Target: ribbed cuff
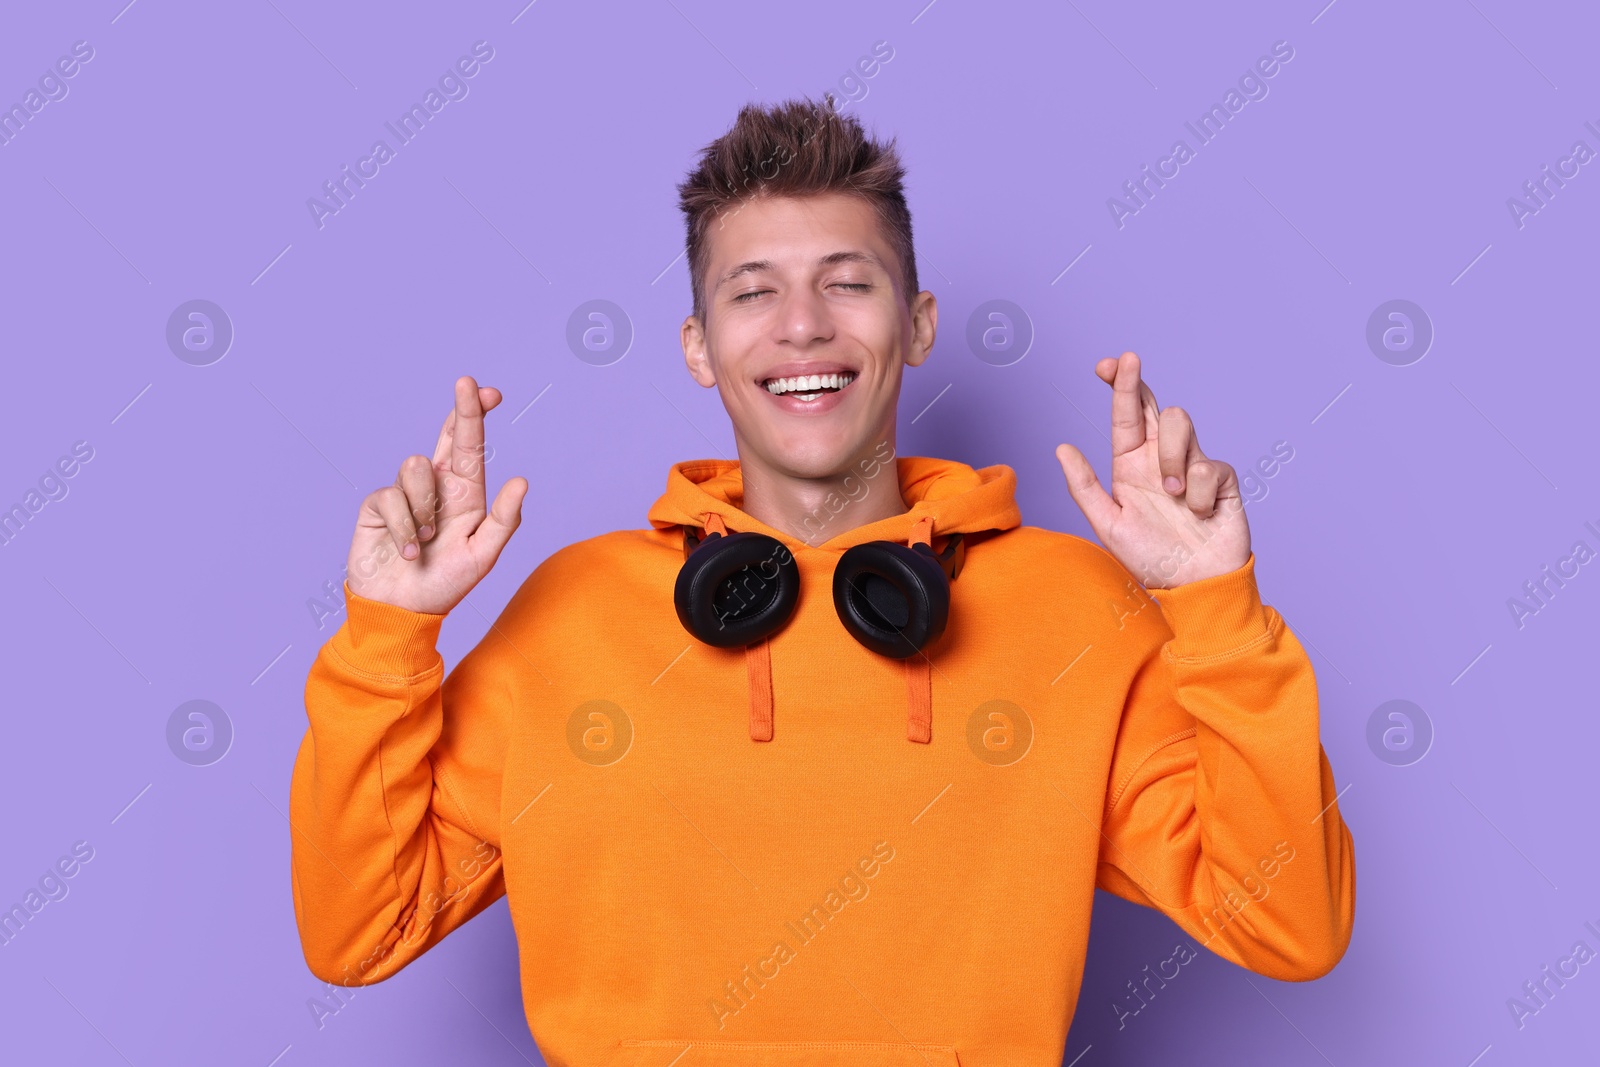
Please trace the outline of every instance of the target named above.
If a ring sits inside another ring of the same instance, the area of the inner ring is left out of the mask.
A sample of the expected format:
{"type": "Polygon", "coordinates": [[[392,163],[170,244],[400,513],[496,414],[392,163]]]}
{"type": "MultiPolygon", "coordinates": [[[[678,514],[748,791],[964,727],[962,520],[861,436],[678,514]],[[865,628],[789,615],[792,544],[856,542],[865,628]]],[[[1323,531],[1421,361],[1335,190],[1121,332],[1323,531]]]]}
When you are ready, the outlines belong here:
{"type": "Polygon", "coordinates": [[[1254,553],[1236,570],[1168,589],[1151,590],[1175,635],[1167,648],[1178,659],[1202,658],[1232,652],[1261,640],[1270,632],[1267,613],[1260,598],[1254,575],[1254,553]]]}
{"type": "Polygon", "coordinates": [[[334,638],[340,657],[357,669],[371,674],[409,679],[430,670],[442,660],[435,647],[445,615],[419,612],[365,598],[353,592],[346,580],[344,587],[346,602],[346,621],[334,638]]]}

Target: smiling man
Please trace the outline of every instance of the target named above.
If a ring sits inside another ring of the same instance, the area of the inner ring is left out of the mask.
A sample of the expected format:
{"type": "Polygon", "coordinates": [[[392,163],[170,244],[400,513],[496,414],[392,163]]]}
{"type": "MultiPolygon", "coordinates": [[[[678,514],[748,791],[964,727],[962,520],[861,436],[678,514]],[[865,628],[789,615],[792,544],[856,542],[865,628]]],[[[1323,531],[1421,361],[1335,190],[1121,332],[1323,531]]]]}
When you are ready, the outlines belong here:
{"type": "MultiPolygon", "coordinates": [[[[316,976],[347,986],[384,980],[504,894],[517,932],[526,1019],[549,1064],[1057,1067],[1079,991],[1096,887],[1166,913],[1186,935],[1164,963],[1188,964],[1191,942],[1265,976],[1300,981],[1324,975],[1346,951],[1354,914],[1354,855],[1320,739],[1313,667],[1279,613],[1262,603],[1235,471],[1202,451],[1188,415],[1157,403],[1132,352],[1093,365],[1111,392],[1110,490],[1071,444],[1057,449],[1067,487],[1103,544],[1021,524],[1012,469],[894,452],[901,374],[927,360],[936,341],[937,300],[918,286],[900,161],[829,102],[746,107],[681,186],[694,306],[680,333],[689,374],[718,391],[732,424],[739,459],[677,462],[642,528],[608,533],[558,550],[528,576],[484,639],[446,676],[435,644],[444,618],[491,569],[519,522],[528,482],[514,477],[488,502],[483,419],[502,396],[463,376],[432,457],[415,455],[361,505],[349,558],[346,621],[318,654],[305,689],[310,726],[295,763],[291,794],[294,905],[305,955],[316,976]]],[[[1145,1003],[1135,987],[1108,1005],[1121,1022],[1145,1003]]]]}

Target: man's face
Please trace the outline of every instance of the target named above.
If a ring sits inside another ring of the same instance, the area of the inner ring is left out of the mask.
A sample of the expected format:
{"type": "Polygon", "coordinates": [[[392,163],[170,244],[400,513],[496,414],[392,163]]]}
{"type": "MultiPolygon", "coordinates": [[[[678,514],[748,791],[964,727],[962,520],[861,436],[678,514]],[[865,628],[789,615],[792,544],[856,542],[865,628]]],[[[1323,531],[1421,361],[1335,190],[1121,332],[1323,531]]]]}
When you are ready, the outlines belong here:
{"type": "Polygon", "coordinates": [[[908,309],[898,259],[883,235],[872,206],[857,196],[831,194],[802,198],[761,198],[732,206],[711,226],[705,288],[705,326],[691,317],[682,325],[681,338],[689,371],[702,386],[716,386],[733,423],[741,460],[790,477],[821,479],[842,475],[863,455],[892,440],[902,367],[920,365],[933,347],[937,302],[931,292],[918,293],[908,309]]]}

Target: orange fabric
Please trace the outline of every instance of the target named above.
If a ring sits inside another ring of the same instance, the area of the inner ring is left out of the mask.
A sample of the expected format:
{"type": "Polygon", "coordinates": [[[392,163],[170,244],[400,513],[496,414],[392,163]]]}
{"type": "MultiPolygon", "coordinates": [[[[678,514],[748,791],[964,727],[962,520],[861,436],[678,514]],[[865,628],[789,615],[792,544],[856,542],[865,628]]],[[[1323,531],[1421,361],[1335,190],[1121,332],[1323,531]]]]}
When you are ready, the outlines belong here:
{"type": "MultiPolygon", "coordinates": [[[[1320,737],[1316,677],[1300,641],[1257,591],[1254,556],[1236,571],[1150,596],[1105,550],[1074,536],[1020,524],[1011,469],[901,456],[859,481],[863,492],[900,491],[908,512],[852,528],[847,499],[821,513],[814,545],[769,528],[743,512],[738,464],[715,459],[675,465],[644,529],[615,531],[556,550],[526,577],[487,632],[470,610],[451,637],[478,639],[448,672],[437,645],[444,619],[348,595],[346,619],[315,658],[304,692],[309,726],[295,761],[290,796],[293,904],[304,954],[313,973],[330,982],[367,985],[389,977],[504,895],[516,930],[524,1012],[551,1067],[709,1063],[786,1067],[836,1062],[881,1067],[1058,1067],[1079,995],[1095,888],[1161,911],[1177,925],[1172,938],[1279,980],[1307,980],[1328,971],[1346,950],[1355,910],[1354,849],[1320,737]],[[686,636],[671,601],[686,526],[711,514],[782,540],[794,553],[803,586],[794,616],[764,650],[783,725],[766,744],[749,743],[750,652],[707,647],[686,636]],[[925,664],[931,736],[911,745],[901,716],[921,668],[866,651],[841,628],[831,600],[832,568],[845,548],[873,539],[908,541],[923,517],[941,534],[1002,531],[970,541],[946,631],[925,664]]],[[[1128,988],[1096,982],[1085,1010],[1124,1017],[1143,1005],[1128,988]]]]}

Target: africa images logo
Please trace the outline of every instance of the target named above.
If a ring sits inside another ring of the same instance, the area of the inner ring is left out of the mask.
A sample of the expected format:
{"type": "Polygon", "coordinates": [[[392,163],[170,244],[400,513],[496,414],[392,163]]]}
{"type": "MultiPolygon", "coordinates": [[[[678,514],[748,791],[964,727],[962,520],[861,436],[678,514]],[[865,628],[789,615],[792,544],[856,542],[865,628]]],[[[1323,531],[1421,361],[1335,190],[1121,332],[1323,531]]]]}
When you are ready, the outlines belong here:
{"type": "Polygon", "coordinates": [[[314,196],[307,199],[306,204],[317,229],[322,231],[328,218],[342,211],[366,184],[365,179],[375,178],[384,166],[396,157],[397,149],[410,143],[449,102],[465,100],[470,91],[469,81],[495,56],[494,48],[486,41],[479,40],[473,44],[471,56],[463,55],[438,78],[438,88],[429,87],[420,103],[415,102],[394,122],[385,122],[385,127],[396,140],[395,146],[380,138],[373,143],[368,154],[357,160],[355,172],[346,164],[342,165],[340,177],[323,182],[325,200],[314,196]]]}
{"type": "Polygon", "coordinates": [[[716,1019],[719,1031],[725,1027],[728,1020],[747,1008],[760,990],[781,973],[782,968],[798,958],[797,948],[810,944],[850,903],[863,901],[870,893],[869,880],[878,876],[884,866],[895,858],[896,852],[890,843],[880,840],[838,879],[835,888],[829,888],[819,902],[815,902],[794,921],[784,922],[785,936],[775,940],[770,952],[755,963],[754,968],[746,964],[735,978],[723,982],[723,992],[708,998],[707,1005],[716,1019]]]}
{"type": "Polygon", "coordinates": [[[1220,102],[1214,103],[1193,122],[1183,123],[1196,142],[1193,148],[1185,138],[1175,140],[1168,154],[1157,160],[1154,173],[1148,163],[1142,166],[1140,176],[1125,181],[1122,187],[1126,200],[1110,196],[1106,202],[1111,219],[1119,231],[1125,227],[1126,219],[1139,213],[1166,183],[1180,174],[1182,167],[1196,158],[1198,149],[1212,142],[1249,102],[1265,100],[1270,91],[1268,81],[1295,57],[1294,48],[1285,39],[1274,42],[1270,55],[1263,55],[1239,77],[1236,88],[1229,87],[1220,102]]]}

